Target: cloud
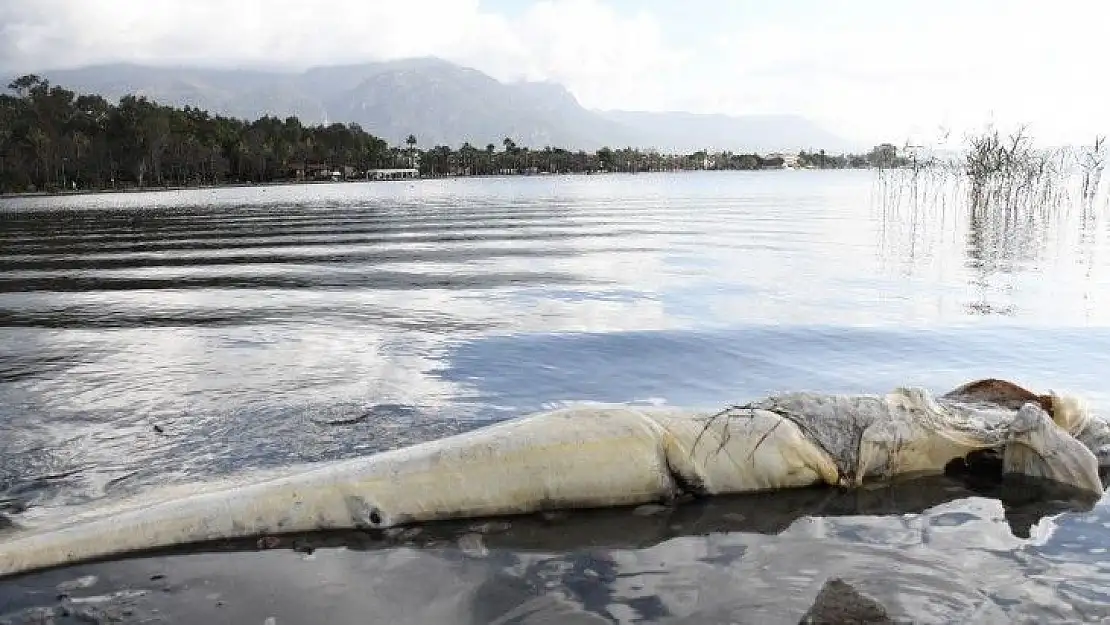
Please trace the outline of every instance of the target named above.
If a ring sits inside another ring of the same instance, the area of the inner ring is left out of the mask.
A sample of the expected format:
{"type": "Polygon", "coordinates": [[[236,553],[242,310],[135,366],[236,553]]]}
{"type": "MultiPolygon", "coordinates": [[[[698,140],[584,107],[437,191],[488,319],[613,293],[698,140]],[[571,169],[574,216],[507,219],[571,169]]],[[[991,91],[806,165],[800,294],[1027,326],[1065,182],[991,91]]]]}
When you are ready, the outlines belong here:
{"type": "MultiPolygon", "coordinates": [[[[535,4],[518,19],[507,25],[515,36],[513,50],[526,60],[527,78],[554,81],[569,85],[576,96],[589,105],[604,108],[627,106],[632,102],[650,108],[666,105],[669,85],[691,59],[693,52],[667,43],[659,20],[645,11],[624,15],[596,0],[549,0],[535,4]]],[[[476,56],[469,61],[491,69],[485,57],[476,56]]],[[[512,78],[515,72],[492,69],[501,78],[512,78]]]]}
{"type": "Polygon", "coordinates": [[[298,0],[165,0],[140,3],[129,0],[10,0],[0,14],[5,24],[5,65],[47,64],[54,67],[117,61],[285,66],[328,63],[425,54],[456,43],[460,36],[473,36],[473,30],[465,27],[472,23],[478,9],[475,0],[409,0],[399,3],[340,0],[327,3],[298,0]],[[419,19],[431,15],[437,19],[419,19]]]}
{"type": "Polygon", "coordinates": [[[408,0],[404,3],[343,0],[321,3],[291,0],[167,0],[139,3],[128,0],[8,0],[0,12],[5,43],[0,50],[0,66],[16,71],[46,69],[123,61],[159,64],[241,65],[284,68],[434,55],[482,69],[500,79],[550,80],[568,84],[581,99],[598,104],[661,100],[663,80],[643,80],[647,72],[678,71],[683,57],[663,43],[661,24],[645,12],[626,17],[598,0],[552,0],[535,3],[514,18],[481,10],[476,0],[408,0]]]}
{"type": "Polygon", "coordinates": [[[501,80],[546,80],[563,83],[587,106],[654,108],[667,106],[671,80],[691,55],[664,41],[663,25],[646,11],[625,15],[598,0],[547,0],[535,3],[513,16],[482,10],[476,0],[409,0],[405,3],[346,0],[318,3],[301,0],[164,0],[139,4],[130,0],[7,0],[0,12],[4,43],[0,45],[0,69],[17,72],[115,62],[292,68],[432,55],[482,70],[501,80]]]}
{"type": "Polygon", "coordinates": [[[862,0],[847,5],[806,0],[784,3],[699,5],[699,10],[662,1],[539,0],[500,11],[476,0],[409,0],[405,2],[358,0],[150,0],[4,0],[0,5],[0,71],[17,72],[118,61],[292,68],[435,55],[484,71],[501,80],[533,79],[561,82],[587,107],[734,113],[800,113],[847,134],[870,141],[933,134],[942,123],[958,131],[993,118],[1001,122],[1030,121],[1046,138],[1079,138],[1099,130],[1110,93],[1100,78],[1106,52],[1100,30],[1110,19],[1110,5],[1100,3],[1012,1],[897,3],[862,0]]]}
{"type": "MultiPolygon", "coordinates": [[[[1050,136],[1077,135],[1094,130],[1110,100],[1106,86],[1096,78],[1104,66],[1105,46],[1099,30],[1110,18],[1110,6],[1099,4],[1017,2],[956,3],[944,1],[910,6],[899,3],[839,5],[825,4],[802,17],[738,25],[714,38],[718,54],[728,54],[739,61],[721,65],[718,84],[743,83],[747,90],[720,88],[718,100],[731,109],[797,110],[840,128],[851,128],[857,136],[870,132],[877,138],[916,129],[929,134],[939,123],[964,128],[980,125],[992,118],[1007,125],[1029,120],[1050,136]]],[[[698,94],[695,100],[710,100],[698,94]]]]}

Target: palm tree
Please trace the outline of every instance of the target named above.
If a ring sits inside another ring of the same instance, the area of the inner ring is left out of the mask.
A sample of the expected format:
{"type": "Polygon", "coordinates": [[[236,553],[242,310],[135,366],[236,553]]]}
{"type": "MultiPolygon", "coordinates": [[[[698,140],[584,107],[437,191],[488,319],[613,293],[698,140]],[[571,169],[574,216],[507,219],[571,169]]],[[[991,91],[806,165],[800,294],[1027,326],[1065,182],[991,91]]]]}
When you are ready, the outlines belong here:
{"type": "Polygon", "coordinates": [[[458,153],[461,162],[460,164],[466,175],[471,175],[474,173],[476,157],[475,155],[480,152],[468,142],[464,142],[458,153]]]}
{"type": "Polygon", "coordinates": [[[512,169],[517,169],[517,160],[516,156],[518,149],[514,141],[510,137],[506,137],[503,141],[505,154],[510,157],[507,161],[512,169]]]}
{"type": "Polygon", "coordinates": [[[415,160],[415,148],[417,144],[417,138],[411,133],[406,140],[406,144],[408,145],[410,160],[410,166],[414,168],[416,167],[415,160]]]}

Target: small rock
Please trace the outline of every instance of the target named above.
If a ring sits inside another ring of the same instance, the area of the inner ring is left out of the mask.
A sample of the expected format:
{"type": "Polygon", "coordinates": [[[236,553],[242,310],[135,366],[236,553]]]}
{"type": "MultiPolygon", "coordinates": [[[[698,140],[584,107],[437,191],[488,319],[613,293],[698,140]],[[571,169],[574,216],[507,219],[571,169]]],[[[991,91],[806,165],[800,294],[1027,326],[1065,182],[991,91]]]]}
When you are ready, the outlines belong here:
{"type": "Polygon", "coordinates": [[[840,623],[852,623],[862,625],[894,625],[895,623],[881,604],[861,594],[850,585],[839,579],[830,579],[822,588],[811,607],[802,618],[798,625],[818,625],[840,623]]]}
{"type": "Polygon", "coordinates": [[[468,533],[459,538],[458,545],[461,551],[467,556],[480,558],[488,556],[488,550],[485,546],[481,535],[474,533],[468,533]]]}
{"type": "MultiPolygon", "coordinates": [[[[19,514],[26,511],[28,507],[27,502],[13,497],[0,498],[0,512],[8,514],[19,514]]],[[[0,527],[7,527],[15,524],[12,520],[0,513],[0,527]]]]}
{"type": "Polygon", "coordinates": [[[30,623],[43,624],[54,624],[54,618],[59,615],[56,609],[49,607],[36,607],[24,610],[14,615],[19,620],[15,621],[6,619],[0,620],[5,625],[22,625],[30,623]]]}
{"type": "Polygon", "coordinates": [[[669,509],[665,506],[657,504],[646,504],[638,507],[633,510],[633,515],[643,517],[656,516],[664,513],[669,509]]]}
{"type": "Polygon", "coordinates": [[[93,575],[87,575],[76,579],[63,582],[57,585],[57,589],[63,593],[67,593],[74,590],[88,588],[96,584],[99,579],[93,575]]]}
{"type": "Polygon", "coordinates": [[[256,544],[258,548],[264,550],[278,548],[281,544],[280,539],[274,536],[265,536],[260,538],[259,538],[256,544]]]}
{"type": "Polygon", "coordinates": [[[97,625],[108,622],[119,622],[119,620],[111,610],[99,610],[91,608],[73,610],[72,616],[78,623],[87,623],[97,625]]]}

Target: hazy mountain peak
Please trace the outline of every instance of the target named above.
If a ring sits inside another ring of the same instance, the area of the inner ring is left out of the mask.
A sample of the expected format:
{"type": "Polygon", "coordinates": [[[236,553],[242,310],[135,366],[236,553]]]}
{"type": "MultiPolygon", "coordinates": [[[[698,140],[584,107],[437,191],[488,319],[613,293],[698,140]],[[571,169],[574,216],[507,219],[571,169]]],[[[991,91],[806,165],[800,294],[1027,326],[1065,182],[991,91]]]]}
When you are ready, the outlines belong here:
{"type": "Polygon", "coordinates": [[[673,112],[595,111],[585,109],[564,85],[548,81],[502,83],[475,69],[460,66],[436,57],[420,57],[380,62],[313,67],[303,71],[275,71],[189,67],[157,67],[125,63],[40,72],[53,83],[83,93],[96,93],[113,100],[130,93],[141,94],[167,105],[200,107],[214,113],[254,119],[263,115],[297,116],[307,123],[355,122],[397,146],[410,134],[416,135],[421,146],[500,143],[507,136],[523,147],[557,146],[572,149],[630,146],[682,152],[710,149],[760,152],[806,148],[839,151],[853,146],[802,117],[790,115],[727,116],[673,112]]]}

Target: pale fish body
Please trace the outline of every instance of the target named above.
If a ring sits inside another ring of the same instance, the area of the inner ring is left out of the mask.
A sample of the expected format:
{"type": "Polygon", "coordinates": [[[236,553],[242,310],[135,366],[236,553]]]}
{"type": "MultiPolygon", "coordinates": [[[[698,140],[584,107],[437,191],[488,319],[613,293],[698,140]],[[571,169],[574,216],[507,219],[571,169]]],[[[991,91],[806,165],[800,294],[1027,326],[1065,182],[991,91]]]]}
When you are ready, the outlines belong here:
{"type": "Polygon", "coordinates": [[[669,500],[682,493],[720,495],[821,485],[854,486],[866,479],[943,471],[948,462],[980,449],[1006,450],[1006,470],[1056,479],[1086,491],[1101,493],[1097,461],[1088,446],[1110,443],[1088,416],[1052,416],[1034,403],[1017,409],[940,403],[922,389],[898,389],[886,395],[828,395],[795,392],[714,414],[660,408],[644,409],[625,406],[577,407],[545,412],[461,434],[361,458],[307,465],[286,472],[242,477],[215,484],[168,488],[74,515],[66,524],[41,524],[0,540],[0,576],[133,552],[214,540],[333,529],[378,529],[433,520],[521,514],[551,509],[624,506],[669,500]],[[1080,444],[1071,430],[1081,430],[1087,438],[1080,444]]]}
{"type": "Polygon", "coordinates": [[[768,412],[748,419],[729,419],[727,430],[708,428],[695,415],[673,411],[591,407],[560,410],[526,417],[447,438],[356,459],[322,463],[300,473],[240,484],[232,481],[213,491],[193,490],[179,499],[167,499],[154,493],[118,507],[103,516],[87,515],[71,525],[27,532],[0,543],[0,576],[147,549],[221,539],[332,529],[379,528],[430,520],[528,513],[546,509],[621,506],[669,500],[685,486],[709,494],[796,487],[837,480],[835,465],[791,424],[768,412]]]}

